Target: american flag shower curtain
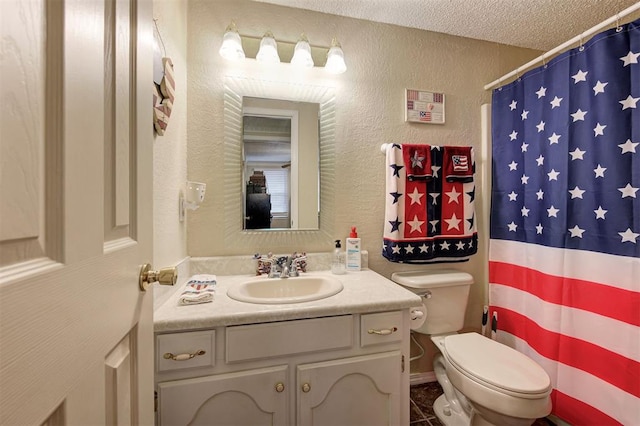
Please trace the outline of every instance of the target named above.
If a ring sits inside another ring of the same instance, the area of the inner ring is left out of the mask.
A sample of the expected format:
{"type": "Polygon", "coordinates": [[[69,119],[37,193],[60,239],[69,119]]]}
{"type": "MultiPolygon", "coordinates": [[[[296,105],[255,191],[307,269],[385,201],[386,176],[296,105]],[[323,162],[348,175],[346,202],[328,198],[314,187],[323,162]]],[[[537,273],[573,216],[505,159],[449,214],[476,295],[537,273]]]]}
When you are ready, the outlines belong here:
{"type": "Polygon", "coordinates": [[[492,106],[492,195],[489,276],[490,310],[498,313],[498,339],[524,352],[545,368],[553,383],[553,414],[575,425],[640,425],[640,19],[620,28],[600,33],[582,46],[565,53],[524,75],[516,81],[494,91],[492,106]]]}

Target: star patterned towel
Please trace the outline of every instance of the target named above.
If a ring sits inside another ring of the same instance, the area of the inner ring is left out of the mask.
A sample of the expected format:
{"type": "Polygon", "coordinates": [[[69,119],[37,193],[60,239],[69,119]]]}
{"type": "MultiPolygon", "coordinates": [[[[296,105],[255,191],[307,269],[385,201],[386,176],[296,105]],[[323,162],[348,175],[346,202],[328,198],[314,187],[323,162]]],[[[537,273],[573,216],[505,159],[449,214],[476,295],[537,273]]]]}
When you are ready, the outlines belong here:
{"type": "MultiPolygon", "coordinates": [[[[477,252],[477,233],[475,221],[475,182],[445,181],[442,171],[444,147],[431,146],[428,154],[431,179],[412,179],[411,175],[415,166],[410,160],[415,155],[411,152],[413,145],[388,144],[386,151],[386,171],[385,216],[382,255],[390,261],[405,263],[420,263],[464,261],[477,252]]],[[[469,148],[470,169],[474,171],[472,149],[469,148]]]]}
{"type": "Polygon", "coordinates": [[[426,180],[432,178],[431,158],[429,145],[421,144],[402,144],[403,149],[402,150],[404,163],[407,168],[407,179],[412,180],[426,180]]]}

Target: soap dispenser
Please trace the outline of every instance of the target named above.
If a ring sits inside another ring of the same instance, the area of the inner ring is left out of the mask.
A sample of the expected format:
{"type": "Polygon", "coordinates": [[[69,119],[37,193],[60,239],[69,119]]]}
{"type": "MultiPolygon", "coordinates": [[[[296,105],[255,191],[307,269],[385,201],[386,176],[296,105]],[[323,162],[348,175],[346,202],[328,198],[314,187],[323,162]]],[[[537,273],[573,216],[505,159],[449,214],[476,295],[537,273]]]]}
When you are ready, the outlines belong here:
{"type": "Polygon", "coordinates": [[[331,267],[331,271],[333,274],[340,275],[345,274],[346,270],[345,261],[345,256],[342,250],[341,245],[341,240],[335,240],[335,247],[332,259],[331,267]]]}
{"type": "Polygon", "coordinates": [[[354,225],[351,229],[350,236],[346,240],[346,269],[349,271],[361,271],[361,240],[358,236],[356,227],[354,225]]]}

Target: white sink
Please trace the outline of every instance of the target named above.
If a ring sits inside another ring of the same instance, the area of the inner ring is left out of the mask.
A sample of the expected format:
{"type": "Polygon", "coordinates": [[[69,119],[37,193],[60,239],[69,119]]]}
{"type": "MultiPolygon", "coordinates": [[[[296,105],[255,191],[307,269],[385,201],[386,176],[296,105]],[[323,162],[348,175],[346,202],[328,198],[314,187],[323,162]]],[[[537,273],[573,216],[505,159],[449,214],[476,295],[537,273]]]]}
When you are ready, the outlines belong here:
{"type": "Polygon", "coordinates": [[[226,294],[231,298],[239,301],[258,304],[285,304],[307,302],[326,298],[335,295],[343,290],[343,285],[338,279],[328,276],[303,275],[298,277],[282,278],[271,278],[261,277],[250,280],[229,288],[226,294]]]}

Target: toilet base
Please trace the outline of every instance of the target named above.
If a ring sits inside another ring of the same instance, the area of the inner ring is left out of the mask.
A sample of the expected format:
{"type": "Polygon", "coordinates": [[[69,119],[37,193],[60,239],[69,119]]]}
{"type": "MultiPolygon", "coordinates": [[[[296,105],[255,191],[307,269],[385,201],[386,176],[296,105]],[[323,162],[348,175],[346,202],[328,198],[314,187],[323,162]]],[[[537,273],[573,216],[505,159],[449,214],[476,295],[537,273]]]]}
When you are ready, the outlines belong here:
{"type": "Polygon", "coordinates": [[[445,395],[441,394],[434,402],[433,407],[434,412],[442,424],[446,426],[470,426],[470,418],[464,413],[459,413],[454,411],[449,408],[450,407],[445,395]]]}

